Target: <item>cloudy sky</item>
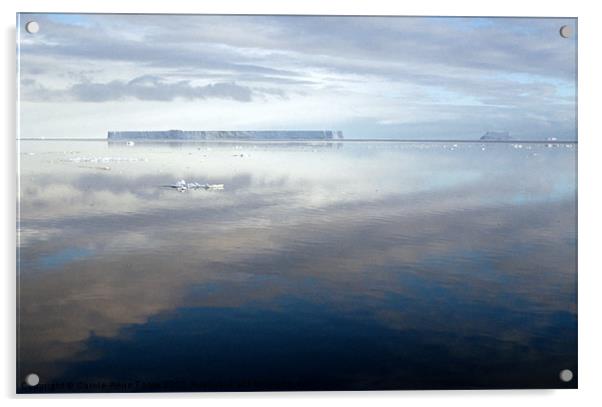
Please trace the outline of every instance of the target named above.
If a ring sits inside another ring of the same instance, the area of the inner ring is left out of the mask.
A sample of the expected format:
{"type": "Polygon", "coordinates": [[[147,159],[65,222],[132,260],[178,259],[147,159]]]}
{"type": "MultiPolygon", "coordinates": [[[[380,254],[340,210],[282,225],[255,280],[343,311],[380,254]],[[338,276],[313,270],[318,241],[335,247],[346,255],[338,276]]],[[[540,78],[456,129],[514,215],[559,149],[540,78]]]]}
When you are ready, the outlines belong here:
{"type": "Polygon", "coordinates": [[[559,26],[568,25],[576,31],[575,19],[530,19],[254,16],[204,16],[21,14],[19,23],[20,137],[103,138],[108,130],[165,130],[342,129],[346,138],[418,138],[422,139],[477,138],[487,131],[508,131],[516,138],[576,139],[576,36],[566,39],[559,36],[559,26]],[[25,32],[25,24],[33,19],[41,25],[36,35],[25,32]]]}

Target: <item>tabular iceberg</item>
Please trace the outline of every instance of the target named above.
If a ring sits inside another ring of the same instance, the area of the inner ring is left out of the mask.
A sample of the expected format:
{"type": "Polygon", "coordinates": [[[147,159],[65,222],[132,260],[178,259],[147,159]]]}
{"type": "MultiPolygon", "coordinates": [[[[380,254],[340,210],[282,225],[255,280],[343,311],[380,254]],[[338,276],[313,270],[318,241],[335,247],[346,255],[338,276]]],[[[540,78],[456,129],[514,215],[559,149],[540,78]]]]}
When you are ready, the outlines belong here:
{"type": "Polygon", "coordinates": [[[326,140],[343,139],[343,135],[342,131],[325,130],[272,130],[250,131],[195,131],[170,130],[166,131],[108,131],[108,140],[117,141],[146,140],[158,141],[159,140],[284,140],[326,140]]]}

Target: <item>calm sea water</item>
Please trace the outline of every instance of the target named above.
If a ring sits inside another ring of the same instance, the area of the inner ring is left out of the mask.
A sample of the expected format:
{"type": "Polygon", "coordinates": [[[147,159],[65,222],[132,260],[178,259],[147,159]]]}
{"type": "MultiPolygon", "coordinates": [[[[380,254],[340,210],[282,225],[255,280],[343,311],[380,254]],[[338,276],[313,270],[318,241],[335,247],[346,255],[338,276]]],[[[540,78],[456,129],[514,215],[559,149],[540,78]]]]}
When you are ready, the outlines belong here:
{"type": "Polygon", "coordinates": [[[21,392],[112,391],[370,389],[577,387],[576,145],[364,142],[348,143],[293,143],[109,144],[104,141],[20,141],[18,348],[17,388],[21,392]],[[224,190],[179,191],[166,186],[181,181],[224,184],[224,190]],[[29,372],[39,374],[40,385],[28,388],[22,381],[29,372]],[[576,375],[569,384],[558,379],[562,369],[571,369],[576,375]]]}

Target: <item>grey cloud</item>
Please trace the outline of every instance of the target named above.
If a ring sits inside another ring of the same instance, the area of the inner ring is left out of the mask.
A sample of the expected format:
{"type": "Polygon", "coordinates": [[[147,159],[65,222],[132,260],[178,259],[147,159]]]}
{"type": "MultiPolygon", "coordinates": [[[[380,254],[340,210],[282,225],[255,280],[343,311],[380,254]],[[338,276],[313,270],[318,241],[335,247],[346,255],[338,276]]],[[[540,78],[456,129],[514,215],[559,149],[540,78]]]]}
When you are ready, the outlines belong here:
{"type": "MultiPolygon", "coordinates": [[[[136,63],[141,67],[151,67],[169,69],[193,68],[199,77],[212,72],[263,75],[297,76],[294,72],[262,63],[254,63],[253,59],[239,54],[236,49],[225,49],[222,44],[191,40],[183,36],[177,43],[155,39],[151,32],[157,28],[151,25],[147,27],[150,33],[139,39],[132,39],[128,36],[121,35],[123,30],[135,30],[139,24],[133,24],[129,18],[126,25],[121,24],[117,30],[111,22],[119,16],[89,16],[97,23],[86,26],[75,26],[56,22],[43,15],[36,15],[36,18],[45,29],[43,34],[35,41],[21,44],[21,58],[60,58],[63,63],[80,60],[136,63]]],[[[30,63],[21,65],[27,71],[41,64],[30,63]]]]}
{"type": "Polygon", "coordinates": [[[88,28],[76,27],[49,21],[43,23],[48,27],[47,42],[23,45],[23,52],[91,59],[131,61],[161,67],[187,66],[212,70],[224,70],[243,73],[280,74],[294,77],[302,74],[307,66],[304,62],[311,62],[317,57],[343,58],[348,66],[359,67],[358,62],[371,61],[377,75],[383,63],[398,62],[422,72],[426,63],[430,69],[438,66],[461,67],[488,72],[519,72],[553,76],[573,77],[575,68],[573,59],[574,44],[563,40],[557,34],[559,19],[540,19],[526,32],[524,19],[487,19],[488,25],[470,29],[470,20],[426,18],[340,17],[280,17],[169,16],[98,16],[90,17],[95,23],[88,28]],[[114,29],[115,21],[119,22],[120,29],[135,29],[134,22],[145,27],[145,35],[137,40],[118,35],[114,29]],[[299,65],[300,71],[282,68],[281,59],[299,65]],[[248,49],[261,49],[263,54],[256,55],[245,53],[248,49]]]}
{"type": "Polygon", "coordinates": [[[49,90],[40,85],[34,91],[27,94],[33,99],[41,100],[72,99],[85,102],[103,102],[131,98],[149,101],[170,101],[177,98],[190,99],[207,99],[211,98],[235,100],[241,102],[251,102],[254,92],[248,87],[239,85],[233,82],[229,83],[215,83],[202,86],[194,86],[188,81],[169,82],[161,77],[145,75],[133,79],[127,82],[118,80],[103,83],[99,82],[84,82],[78,83],[65,90],[49,90]]]}
{"type": "Polygon", "coordinates": [[[176,98],[195,99],[218,98],[231,99],[243,102],[250,102],[253,94],[249,88],[232,83],[218,83],[201,86],[193,86],[187,81],[181,81],[174,83],[170,83],[160,78],[151,76],[142,76],[128,82],[114,81],[107,83],[81,83],[73,86],[70,91],[81,101],[102,101],[120,99],[131,97],[141,100],[149,100],[168,101],[176,98]]]}

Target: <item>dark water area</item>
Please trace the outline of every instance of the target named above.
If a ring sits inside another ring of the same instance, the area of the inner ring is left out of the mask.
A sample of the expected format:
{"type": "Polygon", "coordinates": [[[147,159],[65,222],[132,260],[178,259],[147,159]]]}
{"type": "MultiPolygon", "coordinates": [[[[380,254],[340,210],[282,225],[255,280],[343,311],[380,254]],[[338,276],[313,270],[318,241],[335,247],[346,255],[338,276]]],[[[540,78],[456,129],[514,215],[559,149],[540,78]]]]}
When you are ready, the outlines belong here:
{"type": "Polygon", "coordinates": [[[18,392],[93,392],[424,389],[577,388],[577,144],[483,143],[238,143],[112,144],[100,141],[21,141],[18,240],[18,392]],[[225,185],[223,190],[206,189],[179,191],[168,186],[183,181],[225,185]],[[30,372],[40,375],[40,385],[30,388],[23,380],[30,372]],[[574,378],[566,384],[558,376],[563,369],[573,370],[574,378]]]}

